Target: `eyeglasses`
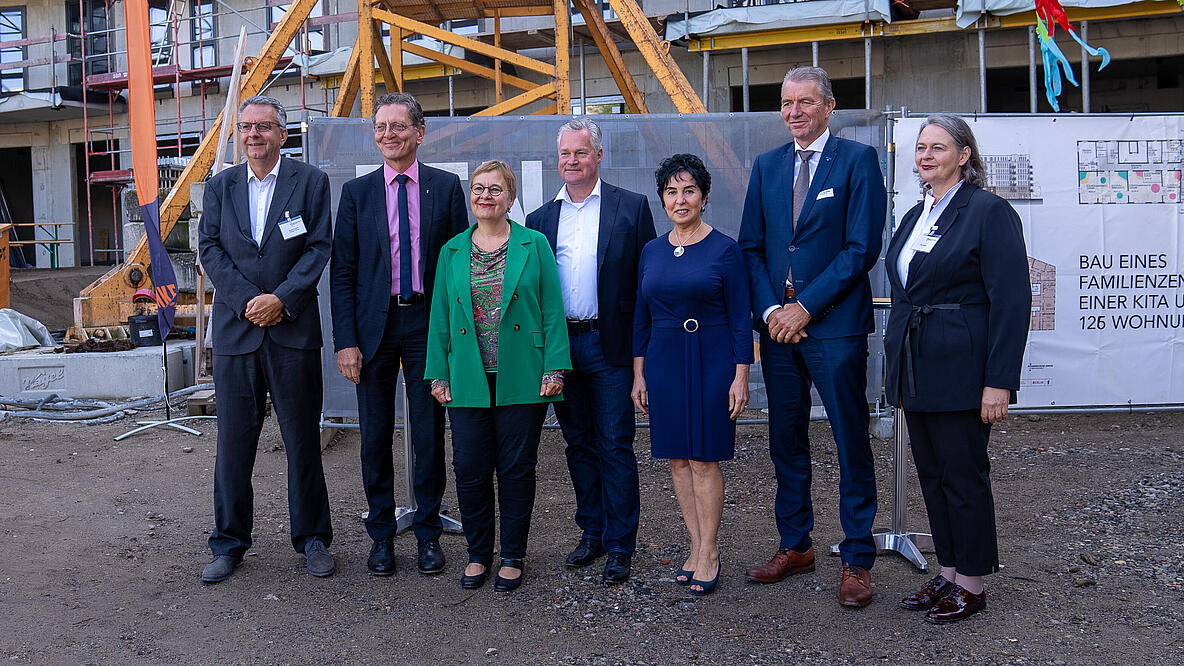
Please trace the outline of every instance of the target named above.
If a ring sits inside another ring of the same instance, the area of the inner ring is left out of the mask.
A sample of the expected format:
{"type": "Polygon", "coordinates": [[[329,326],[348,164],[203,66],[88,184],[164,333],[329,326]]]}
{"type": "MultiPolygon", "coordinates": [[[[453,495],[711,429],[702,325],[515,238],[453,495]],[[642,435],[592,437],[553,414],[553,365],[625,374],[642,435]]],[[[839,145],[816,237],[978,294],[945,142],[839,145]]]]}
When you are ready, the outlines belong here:
{"type": "Polygon", "coordinates": [[[262,121],[258,122],[240,122],[237,124],[238,130],[242,133],[249,133],[253,129],[261,133],[268,133],[280,127],[278,123],[267,121],[262,121]]]}
{"type": "Polygon", "coordinates": [[[374,135],[383,135],[388,131],[393,134],[401,134],[414,127],[414,126],[405,125],[400,123],[382,123],[374,125],[374,135]]]}
{"type": "Polygon", "coordinates": [[[822,104],[822,101],[810,98],[797,99],[799,100],[789,99],[781,99],[781,108],[792,108],[795,104],[804,111],[809,111],[822,104]]]}
{"type": "Polygon", "coordinates": [[[479,184],[473,184],[470,189],[471,194],[476,197],[480,197],[486,194],[493,198],[499,198],[505,191],[505,189],[497,185],[486,187],[479,184]]]}

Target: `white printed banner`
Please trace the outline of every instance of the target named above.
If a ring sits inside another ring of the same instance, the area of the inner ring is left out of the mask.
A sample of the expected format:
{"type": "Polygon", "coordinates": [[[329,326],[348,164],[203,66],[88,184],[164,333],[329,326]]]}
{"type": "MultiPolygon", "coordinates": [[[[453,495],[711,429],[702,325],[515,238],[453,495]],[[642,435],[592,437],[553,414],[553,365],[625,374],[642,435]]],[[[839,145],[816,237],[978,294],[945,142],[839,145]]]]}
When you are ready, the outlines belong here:
{"type": "MultiPolygon", "coordinates": [[[[1021,379],[1020,407],[1184,404],[1184,208],[1181,175],[1184,164],[1184,115],[1121,117],[1105,116],[967,117],[984,158],[989,188],[1009,201],[1023,219],[1033,291],[1033,314],[1021,379]]],[[[897,222],[919,199],[913,148],[923,117],[899,119],[894,130],[897,145],[895,218],[897,222]]]]}

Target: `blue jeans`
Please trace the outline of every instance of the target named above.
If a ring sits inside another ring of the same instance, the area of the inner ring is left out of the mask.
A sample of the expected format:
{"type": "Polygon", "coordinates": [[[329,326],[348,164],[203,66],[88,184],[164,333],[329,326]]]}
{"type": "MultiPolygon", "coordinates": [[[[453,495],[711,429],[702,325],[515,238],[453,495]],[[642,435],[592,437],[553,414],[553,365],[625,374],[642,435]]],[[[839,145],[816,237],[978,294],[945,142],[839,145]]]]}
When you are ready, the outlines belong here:
{"type": "Polygon", "coordinates": [[[635,549],[640,507],[638,467],[633,445],[635,431],[634,408],[630,395],[633,377],[631,368],[614,366],[605,361],[598,331],[573,334],[569,339],[573,370],[565,376],[564,401],[554,403],[558,420],[567,443],[566,455],[577,502],[575,521],[583,532],[583,537],[601,542],[607,551],[632,554],[635,549]]]}
{"type": "Polygon", "coordinates": [[[808,435],[811,382],[815,385],[826,409],[836,444],[840,473],[840,520],[845,537],[839,546],[843,562],[870,570],[875,561],[876,549],[872,529],[877,507],[874,462],[868,434],[869,415],[865,393],[868,349],[866,335],[824,339],[809,337],[796,344],[782,344],[771,340],[767,333],[761,333],[761,354],[770,410],[769,443],[777,480],[775,511],[781,546],[802,552],[810,546],[814,519],[811,497],[811,455],[808,435]]]}

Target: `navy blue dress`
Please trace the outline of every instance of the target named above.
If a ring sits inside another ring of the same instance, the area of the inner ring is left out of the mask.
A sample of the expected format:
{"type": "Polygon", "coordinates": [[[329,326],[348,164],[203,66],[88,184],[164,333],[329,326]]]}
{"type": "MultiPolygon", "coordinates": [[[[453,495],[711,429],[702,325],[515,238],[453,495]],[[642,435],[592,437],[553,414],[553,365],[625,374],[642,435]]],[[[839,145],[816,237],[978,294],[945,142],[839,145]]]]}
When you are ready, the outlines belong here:
{"type": "Polygon", "coordinates": [[[734,458],[735,423],[729,418],[728,397],[737,364],[753,363],[752,329],[747,271],[737,242],[714,229],[703,240],[685,247],[682,257],[673,256],[674,247],[665,234],[649,242],[641,253],[634,325],[634,356],[644,356],[651,425],[651,453],[656,458],[673,458],[712,462],[734,458]]]}

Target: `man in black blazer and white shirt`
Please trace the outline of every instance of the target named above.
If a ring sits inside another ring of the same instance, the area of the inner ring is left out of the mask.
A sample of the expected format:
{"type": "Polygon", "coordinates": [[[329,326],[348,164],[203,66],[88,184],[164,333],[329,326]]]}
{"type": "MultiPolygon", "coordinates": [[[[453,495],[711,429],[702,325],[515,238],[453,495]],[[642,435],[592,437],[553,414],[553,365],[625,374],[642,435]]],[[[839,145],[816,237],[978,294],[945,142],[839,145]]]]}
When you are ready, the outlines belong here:
{"type": "Polygon", "coordinates": [[[639,520],[639,478],[634,449],[634,409],[630,395],[632,387],[632,336],[639,256],[644,245],[656,236],[647,197],[600,181],[599,166],[603,156],[601,129],[590,119],[574,119],[564,124],[558,132],[559,169],[565,185],[554,199],[528,215],[526,226],[544,234],[555,251],[567,318],[573,368],[566,376],[563,401],[554,406],[567,443],[566,454],[577,501],[575,520],[582,531],[581,540],[565,561],[569,569],[587,565],[603,553],[609,553],[602,579],[613,584],[628,580],[639,520]]]}
{"type": "Polygon", "coordinates": [[[331,252],[330,186],[327,176],[315,167],[280,156],[280,149],[287,137],[285,109],[276,99],[260,96],[245,99],[239,110],[239,131],[247,163],[223,171],[207,182],[200,225],[199,256],[216,289],[213,314],[214,379],[218,398],[218,438],[214,485],[215,525],[208,542],[215,559],[202,572],[202,581],[213,584],[229,578],[250,547],[253,510],[251,476],[269,392],[288,456],[289,507],[293,547],[304,554],[310,575],[331,576],[336,566],[327,548],[333,539],[319,443],[319,416],[322,404],[321,335],[316,286],[331,252]]]}
{"type": "Polygon", "coordinates": [[[336,222],[331,270],[333,332],[339,372],[357,385],[363,481],[369,507],[366,528],[373,541],[367,567],[374,576],[389,576],[395,572],[392,540],[396,530],[392,450],[397,375],[401,365],[404,371],[415,462],[412,477],[417,509],[412,527],[417,539],[417,569],[424,574],[442,573],[446,561],[438,540],[442,530],[440,511],[445,484],[444,410],[431,396],[428,383],[424,381],[429,305],[441,246],[468,227],[465,199],[458,176],[420,163],[416,154],[426,132],[423,111],[413,95],[399,93],[380,96],[374,116],[374,140],[385,161],[382,167],[343,185],[336,222]]]}

